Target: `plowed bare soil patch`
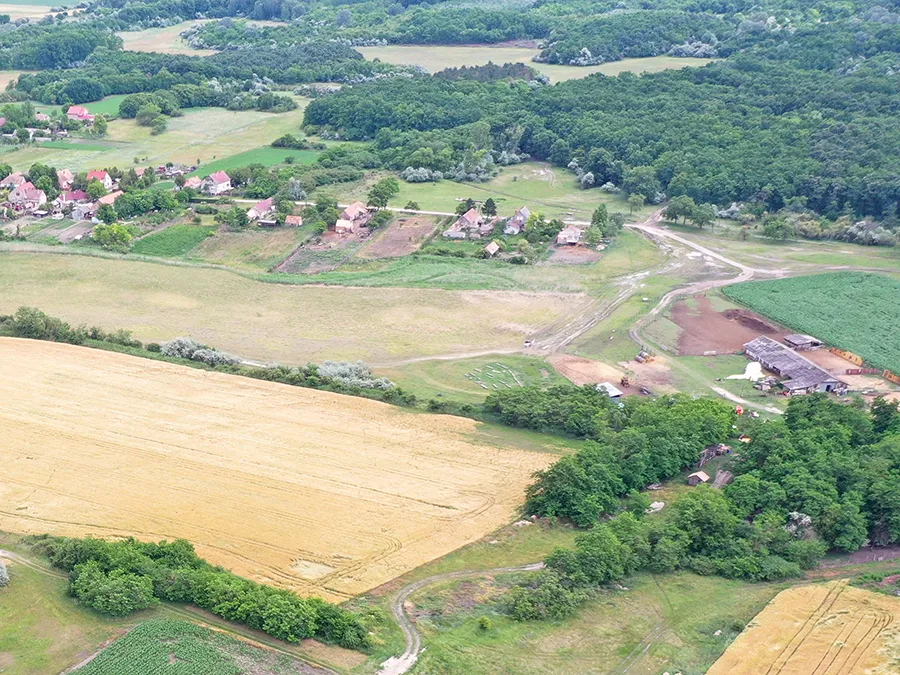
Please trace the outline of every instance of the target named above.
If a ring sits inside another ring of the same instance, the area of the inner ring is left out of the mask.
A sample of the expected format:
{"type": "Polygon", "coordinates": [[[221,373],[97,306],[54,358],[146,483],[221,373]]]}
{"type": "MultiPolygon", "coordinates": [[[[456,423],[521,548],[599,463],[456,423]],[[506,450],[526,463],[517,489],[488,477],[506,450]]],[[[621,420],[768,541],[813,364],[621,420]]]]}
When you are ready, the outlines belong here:
{"type": "Polygon", "coordinates": [[[744,344],[763,334],[777,340],[792,332],[774,324],[767,319],[751,311],[743,309],[731,309],[720,312],[716,311],[705,294],[693,297],[691,305],[685,301],[681,301],[672,306],[670,319],[682,329],[678,343],[679,355],[695,355],[737,353],[741,352],[744,344]]]}
{"type": "Polygon", "coordinates": [[[401,257],[414,252],[420,248],[424,239],[432,233],[437,226],[434,217],[419,216],[421,217],[399,217],[382,233],[373,237],[372,241],[358,253],[358,257],[365,258],[384,258],[401,257]]]}
{"type": "Polygon", "coordinates": [[[552,455],[481,443],[476,422],[460,418],[417,414],[377,402],[204,371],[107,352],[52,343],[0,338],[0,463],[0,530],[69,535],[134,536],[147,540],[182,537],[193,542],[201,555],[246,577],[333,599],[349,598],[478,538],[512,518],[533,472],[550,464],[552,455]]]}
{"type": "Polygon", "coordinates": [[[846,580],[810,585],[783,591],[754,619],[709,671],[707,675],[826,675],[851,675],[896,673],[897,658],[900,654],[900,624],[896,616],[900,611],[900,600],[848,586],[846,580]]]}

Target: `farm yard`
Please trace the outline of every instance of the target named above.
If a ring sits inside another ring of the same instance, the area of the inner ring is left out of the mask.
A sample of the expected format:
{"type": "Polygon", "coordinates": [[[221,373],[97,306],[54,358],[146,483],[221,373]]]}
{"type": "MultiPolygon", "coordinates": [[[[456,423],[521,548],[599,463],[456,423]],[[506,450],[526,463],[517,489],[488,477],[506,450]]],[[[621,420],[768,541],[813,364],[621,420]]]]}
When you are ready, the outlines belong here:
{"type": "Polygon", "coordinates": [[[0,529],[15,532],[107,536],[131,535],[150,540],[184,537],[196,545],[199,555],[242,576],[337,600],[353,596],[486,534],[514,516],[532,472],[548,466],[554,455],[523,450],[480,431],[473,421],[448,416],[426,417],[370,400],[280,385],[67,345],[7,338],[0,340],[0,360],[8,374],[2,381],[4,443],[0,449],[5,468],[0,529]]]}
{"type": "Polygon", "coordinates": [[[127,328],[140,340],[165,341],[183,334],[242,357],[269,362],[297,364],[328,359],[362,360],[379,363],[440,354],[494,351],[520,347],[527,335],[563,317],[581,312],[591,301],[582,294],[508,292],[479,292],[400,288],[380,289],[264,284],[228,271],[75,255],[0,254],[0,312],[9,313],[22,305],[37,306],[72,323],[127,328]],[[54,292],[64,283],[66,294],[54,292]]]}
{"type": "Polygon", "coordinates": [[[709,675],[755,675],[759,673],[859,675],[866,673],[895,673],[900,653],[896,599],[848,586],[846,581],[836,581],[825,584],[804,586],[783,591],[760,613],[708,672],[709,675]]]}
{"type": "Polygon", "coordinates": [[[525,47],[478,45],[455,46],[449,45],[431,45],[427,47],[402,45],[355,47],[368,60],[378,59],[383,62],[400,65],[420,65],[432,73],[451,67],[483,65],[492,62],[499,65],[507,63],[524,63],[550,78],[552,83],[585,77],[597,73],[613,76],[623,72],[643,73],[688,67],[701,67],[714,59],[690,58],[664,56],[626,59],[594,66],[569,66],[538,63],[531,60],[542,50],[525,47]]]}
{"type": "Polygon", "coordinates": [[[897,328],[900,324],[900,281],[887,276],[854,272],[841,272],[769,281],[751,282],[728,287],[723,290],[729,298],[798,331],[812,335],[832,345],[856,354],[873,366],[900,373],[900,343],[897,339],[897,328]]]}

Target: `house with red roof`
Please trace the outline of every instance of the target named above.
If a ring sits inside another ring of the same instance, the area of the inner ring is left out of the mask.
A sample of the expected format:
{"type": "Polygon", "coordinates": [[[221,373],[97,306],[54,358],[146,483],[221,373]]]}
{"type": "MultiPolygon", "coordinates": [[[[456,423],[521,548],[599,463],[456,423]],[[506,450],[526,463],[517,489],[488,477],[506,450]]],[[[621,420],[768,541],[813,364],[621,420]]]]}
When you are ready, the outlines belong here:
{"type": "Polygon", "coordinates": [[[74,176],[73,172],[66,168],[58,170],[56,171],[58,185],[59,189],[65,191],[70,189],[74,181],[75,176],[74,176]]]}
{"type": "Polygon", "coordinates": [[[217,171],[203,179],[201,190],[207,194],[214,196],[220,195],[230,191],[232,187],[230,178],[226,172],[222,171],[217,171]]]}
{"type": "Polygon", "coordinates": [[[72,105],[67,110],[66,115],[69,120],[80,121],[89,126],[93,125],[95,117],[94,115],[89,113],[88,109],[83,106],[77,105],[72,105]]]}
{"type": "Polygon", "coordinates": [[[112,189],[114,182],[110,175],[104,170],[93,170],[89,172],[88,171],[86,179],[88,184],[94,180],[98,180],[103,185],[106,190],[112,189]]]}
{"type": "Polygon", "coordinates": [[[64,191],[55,199],[53,203],[55,207],[62,209],[68,206],[83,202],[89,201],[88,195],[82,190],[74,190],[72,191],[64,191]]]}
{"type": "Polygon", "coordinates": [[[31,183],[26,181],[12,190],[9,194],[7,199],[14,209],[21,212],[28,212],[36,210],[47,202],[46,194],[42,190],[38,189],[31,183]]]}
{"type": "Polygon", "coordinates": [[[0,180],[0,188],[9,189],[17,187],[27,182],[27,179],[22,172],[15,172],[10,174],[6,177],[0,180]]]}
{"type": "Polygon", "coordinates": [[[121,190],[118,190],[105,195],[98,200],[97,204],[106,204],[113,205],[118,198],[124,194],[121,190]]]}
{"type": "Polygon", "coordinates": [[[271,214],[275,211],[274,199],[270,197],[257,203],[247,211],[247,216],[251,221],[260,219],[271,214]]]}

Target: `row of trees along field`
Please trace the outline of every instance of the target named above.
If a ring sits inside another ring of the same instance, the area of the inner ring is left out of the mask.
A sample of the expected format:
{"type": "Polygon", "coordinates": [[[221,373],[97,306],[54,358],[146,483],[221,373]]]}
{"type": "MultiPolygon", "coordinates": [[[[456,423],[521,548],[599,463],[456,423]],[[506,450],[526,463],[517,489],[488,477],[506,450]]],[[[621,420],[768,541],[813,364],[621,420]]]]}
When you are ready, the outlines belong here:
{"type": "Polygon", "coordinates": [[[726,402],[674,396],[650,400],[628,398],[620,409],[591,388],[562,387],[544,391],[533,389],[491,393],[485,407],[506,423],[530,428],[562,431],[592,440],[542,473],[528,491],[525,513],[568,519],[586,530],[572,550],[558,549],[547,560],[547,570],[510,592],[506,606],[513,616],[523,619],[557,617],[571,613],[598,586],[644,568],[658,573],[680,569],[756,581],[768,581],[799,575],[801,570],[814,568],[827,550],[854,551],[866,544],[885,545],[900,542],[900,412],[897,404],[880,399],[871,407],[840,404],[821,394],[792,398],[783,419],[747,422],[745,430],[753,439],[733,459],[734,481],[722,491],[704,485],[681,496],[658,517],[644,518],[650,499],[636,491],[651,482],[671,478],[696,462],[700,449],[729,437],[734,414],[726,402]]]}
{"type": "Polygon", "coordinates": [[[140,542],[131,538],[113,542],[90,538],[85,539],[39,536],[34,538],[54,566],[70,573],[70,592],[84,605],[100,613],[112,616],[124,616],[164,601],[193,604],[227,620],[237,622],[293,644],[312,637],[352,649],[365,649],[368,645],[368,630],[359,616],[317,598],[301,598],[293,592],[255,583],[211,565],[197,556],[191,544],[184,540],[154,543],[140,542]]]}

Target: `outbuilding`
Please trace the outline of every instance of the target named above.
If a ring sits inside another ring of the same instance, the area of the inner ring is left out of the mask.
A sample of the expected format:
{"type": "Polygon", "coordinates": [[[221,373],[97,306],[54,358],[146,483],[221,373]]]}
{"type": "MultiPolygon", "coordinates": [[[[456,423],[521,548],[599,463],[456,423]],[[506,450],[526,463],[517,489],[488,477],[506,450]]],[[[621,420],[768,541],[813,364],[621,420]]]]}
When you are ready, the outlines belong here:
{"type": "Polygon", "coordinates": [[[691,486],[695,486],[700,484],[709,482],[710,478],[708,474],[703,471],[698,471],[691,474],[687,477],[687,483],[691,486]]]}

